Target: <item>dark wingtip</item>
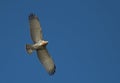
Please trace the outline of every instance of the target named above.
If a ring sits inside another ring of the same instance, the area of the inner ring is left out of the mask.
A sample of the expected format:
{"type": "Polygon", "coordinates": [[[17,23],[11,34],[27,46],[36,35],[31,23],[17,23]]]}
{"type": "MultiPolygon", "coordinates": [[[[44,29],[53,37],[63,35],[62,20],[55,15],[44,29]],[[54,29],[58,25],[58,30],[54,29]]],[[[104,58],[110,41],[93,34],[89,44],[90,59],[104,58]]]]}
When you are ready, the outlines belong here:
{"type": "Polygon", "coordinates": [[[38,19],[38,18],[34,13],[30,13],[29,18],[29,20],[36,18],[38,19]]]}
{"type": "Polygon", "coordinates": [[[48,72],[50,76],[54,75],[56,71],[56,66],[54,64],[54,68],[50,71],[48,72]]]}

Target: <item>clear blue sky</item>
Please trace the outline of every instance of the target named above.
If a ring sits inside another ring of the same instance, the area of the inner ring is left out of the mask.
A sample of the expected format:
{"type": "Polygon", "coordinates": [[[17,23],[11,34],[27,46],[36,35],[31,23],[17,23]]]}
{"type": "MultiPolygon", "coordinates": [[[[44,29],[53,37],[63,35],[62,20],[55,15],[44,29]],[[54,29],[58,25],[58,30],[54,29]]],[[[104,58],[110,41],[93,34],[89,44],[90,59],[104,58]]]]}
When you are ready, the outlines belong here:
{"type": "Polygon", "coordinates": [[[0,3],[0,48],[0,83],[120,83],[120,4],[120,0],[6,0],[1,0],[0,3]],[[35,13],[40,19],[45,39],[49,41],[48,48],[50,53],[54,60],[57,68],[56,72],[54,76],[49,76],[46,72],[41,64],[40,64],[35,52],[30,56],[26,53],[25,46],[26,43],[32,43],[30,36],[29,29],[28,16],[31,12],[35,13]]]}

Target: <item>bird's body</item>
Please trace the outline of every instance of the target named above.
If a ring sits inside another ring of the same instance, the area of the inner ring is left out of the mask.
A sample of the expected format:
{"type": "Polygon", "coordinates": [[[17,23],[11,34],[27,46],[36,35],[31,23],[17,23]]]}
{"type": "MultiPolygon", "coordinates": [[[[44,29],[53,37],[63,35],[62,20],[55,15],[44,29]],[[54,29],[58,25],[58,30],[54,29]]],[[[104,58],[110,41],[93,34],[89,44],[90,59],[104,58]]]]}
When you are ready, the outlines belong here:
{"type": "Polygon", "coordinates": [[[30,54],[34,51],[32,50],[36,50],[38,57],[38,58],[42,64],[49,74],[49,75],[53,75],[55,72],[56,67],[53,61],[53,60],[49,54],[47,50],[46,46],[48,43],[48,41],[43,40],[41,27],[40,24],[39,20],[37,16],[33,14],[30,14],[29,18],[30,28],[31,39],[33,40],[34,44],[26,44],[26,49],[29,55],[30,54]]]}

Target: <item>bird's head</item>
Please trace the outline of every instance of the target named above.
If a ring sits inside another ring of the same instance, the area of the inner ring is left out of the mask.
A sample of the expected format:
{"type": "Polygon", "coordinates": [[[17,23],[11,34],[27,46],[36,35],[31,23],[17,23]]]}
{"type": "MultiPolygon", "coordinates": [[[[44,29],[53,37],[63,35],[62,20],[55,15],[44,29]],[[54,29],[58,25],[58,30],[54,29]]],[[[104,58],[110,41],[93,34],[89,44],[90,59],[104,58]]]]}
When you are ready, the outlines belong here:
{"type": "Polygon", "coordinates": [[[46,46],[48,43],[48,41],[42,41],[41,44],[41,46],[46,46]]]}

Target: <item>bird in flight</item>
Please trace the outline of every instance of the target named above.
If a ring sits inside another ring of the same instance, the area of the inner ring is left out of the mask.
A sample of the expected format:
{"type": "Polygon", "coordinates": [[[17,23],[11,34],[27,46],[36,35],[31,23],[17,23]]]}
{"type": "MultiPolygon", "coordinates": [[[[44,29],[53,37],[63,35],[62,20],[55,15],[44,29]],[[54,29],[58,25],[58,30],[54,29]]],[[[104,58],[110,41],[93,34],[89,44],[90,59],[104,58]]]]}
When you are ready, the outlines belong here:
{"type": "Polygon", "coordinates": [[[30,31],[31,38],[33,42],[33,44],[26,44],[26,50],[28,54],[32,54],[33,51],[36,50],[38,58],[39,59],[41,63],[44,67],[48,73],[49,75],[53,75],[55,73],[56,67],[52,58],[49,54],[47,48],[46,47],[48,43],[48,41],[46,41],[43,39],[41,27],[39,20],[39,19],[35,14],[31,13],[29,16],[30,31]]]}

